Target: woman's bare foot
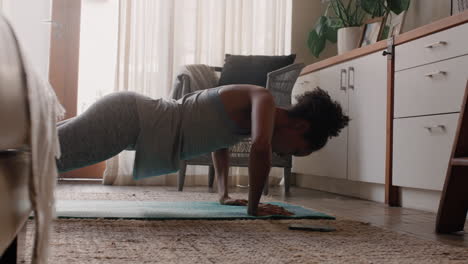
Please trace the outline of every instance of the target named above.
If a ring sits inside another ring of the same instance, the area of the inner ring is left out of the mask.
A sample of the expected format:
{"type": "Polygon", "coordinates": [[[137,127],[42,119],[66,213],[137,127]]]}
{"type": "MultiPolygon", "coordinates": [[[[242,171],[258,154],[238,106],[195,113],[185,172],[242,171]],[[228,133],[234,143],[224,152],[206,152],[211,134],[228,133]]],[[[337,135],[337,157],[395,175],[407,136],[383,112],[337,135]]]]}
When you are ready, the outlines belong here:
{"type": "Polygon", "coordinates": [[[291,216],[295,214],[291,212],[280,206],[275,205],[271,204],[264,203],[260,203],[258,207],[256,216],[261,216],[276,215],[291,216]]]}
{"type": "Polygon", "coordinates": [[[220,204],[224,205],[241,206],[246,206],[248,202],[247,200],[243,199],[232,199],[231,197],[227,196],[221,196],[219,200],[220,204]]]}

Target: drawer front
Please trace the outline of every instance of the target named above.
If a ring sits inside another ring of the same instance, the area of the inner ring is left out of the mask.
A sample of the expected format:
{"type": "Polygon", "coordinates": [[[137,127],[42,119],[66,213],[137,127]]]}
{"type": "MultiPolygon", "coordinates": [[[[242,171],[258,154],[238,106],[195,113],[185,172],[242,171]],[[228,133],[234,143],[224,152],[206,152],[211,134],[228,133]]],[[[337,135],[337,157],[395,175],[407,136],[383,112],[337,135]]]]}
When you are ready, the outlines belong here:
{"type": "Polygon", "coordinates": [[[419,39],[402,44],[395,47],[395,71],[397,71],[425,64],[458,56],[468,54],[468,47],[465,38],[468,34],[468,23],[456,27],[436,33],[430,35],[419,39]]]}
{"type": "Polygon", "coordinates": [[[456,132],[459,114],[446,114],[421,117],[398,119],[394,119],[393,166],[393,183],[397,186],[434,190],[442,190],[451,153],[454,137],[456,132]]]}
{"type": "Polygon", "coordinates": [[[394,114],[395,118],[413,116],[460,112],[462,101],[468,77],[468,55],[406,70],[395,73],[395,101],[394,114]]]}

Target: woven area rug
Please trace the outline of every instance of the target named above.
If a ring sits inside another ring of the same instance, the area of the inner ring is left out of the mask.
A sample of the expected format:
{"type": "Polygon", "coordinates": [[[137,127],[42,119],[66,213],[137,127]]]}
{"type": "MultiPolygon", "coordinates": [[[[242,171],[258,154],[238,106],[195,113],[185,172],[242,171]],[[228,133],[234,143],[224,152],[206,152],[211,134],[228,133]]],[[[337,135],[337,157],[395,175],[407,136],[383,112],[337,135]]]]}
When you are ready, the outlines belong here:
{"type": "MultiPolygon", "coordinates": [[[[99,220],[61,219],[54,222],[49,263],[53,264],[96,263],[240,263],[419,263],[468,263],[468,252],[465,248],[448,246],[435,242],[427,241],[353,221],[341,220],[239,220],[232,221],[200,220],[145,221],[131,220],[99,220]],[[299,223],[329,225],[335,227],[338,231],[325,233],[289,230],[288,223],[299,223]]],[[[29,244],[26,248],[31,249],[32,231],[30,222],[27,233],[29,244]]],[[[25,259],[29,259],[29,251],[25,259]]]]}
{"type": "MultiPolygon", "coordinates": [[[[232,221],[218,220],[172,220],[166,221],[83,219],[60,219],[55,221],[51,238],[51,253],[49,259],[50,264],[101,263],[280,263],[468,263],[468,250],[463,247],[450,246],[437,242],[419,239],[409,235],[398,233],[356,221],[342,219],[338,217],[336,220],[236,220],[232,221]],[[289,230],[287,225],[297,223],[333,226],[337,231],[325,233],[305,231],[289,230]]],[[[123,200],[196,201],[213,201],[217,195],[200,192],[188,192],[166,191],[152,192],[150,188],[104,188],[100,187],[95,190],[89,189],[83,192],[57,188],[56,199],[123,200]]],[[[33,226],[30,220],[27,227],[27,242],[26,249],[31,250],[33,226]]],[[[29,261],[31,252],[27,251],[23,258],[29,261]]],[[[234,194],[235,198],[244,198],[245,194],[234,194]]],[[[261,201],[275,201],[270,196],[261,201]]],[[[19,263],[30,263],[24,260],[19,263]]]]}

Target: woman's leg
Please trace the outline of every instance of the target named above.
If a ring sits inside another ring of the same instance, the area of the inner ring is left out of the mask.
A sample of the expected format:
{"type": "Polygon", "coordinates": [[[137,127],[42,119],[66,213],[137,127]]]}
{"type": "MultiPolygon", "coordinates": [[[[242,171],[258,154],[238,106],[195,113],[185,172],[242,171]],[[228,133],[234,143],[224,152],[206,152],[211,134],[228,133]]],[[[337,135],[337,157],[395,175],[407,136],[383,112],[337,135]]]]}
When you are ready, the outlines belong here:
{"type": "Polygon", "coordinates": [[[59,138],[61,150],[61,156],[57,163],[59,172],[64,172],[94,164],[110,158],[116,155],[125,149],[132,148],[136,142],[140,129],[135,93],[127,92],[119,92],[104,97],[91,106],[81,115],[57,124],[59,138]]]}

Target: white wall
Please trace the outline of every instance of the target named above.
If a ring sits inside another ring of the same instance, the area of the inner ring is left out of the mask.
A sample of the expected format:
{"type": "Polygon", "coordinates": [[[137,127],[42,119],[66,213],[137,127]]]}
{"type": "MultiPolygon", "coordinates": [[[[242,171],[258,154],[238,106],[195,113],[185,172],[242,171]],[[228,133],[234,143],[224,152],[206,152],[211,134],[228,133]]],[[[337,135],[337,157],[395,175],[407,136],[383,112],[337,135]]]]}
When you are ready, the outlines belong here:
{"type": "Polygon", "coordinates": [[[406,32],[416,28],[430,23],[448,16],[450,16],[450,1],[448,0],[440,1],[442,0],[411,0],[411,4],[406,16],[403,27],[403,32],[406,32]]]}
{"type": "Polygon", "coordinates": [[[113,0],[82,0],[81,13],[80,38],[79,72],[78,89],[78,114],[84,111],[93,101],[114,90],[118,37],[118,21],[119,1],[113,0]]]}
{"type": "Polygon", "coordinates": [[[25,53],[29,59],[29,60],[43,78],[48,79],[50,44],[51,23],[45,21],[51,21],[51,0],[2,0],[2,10],[5,16],[10,22],[25,53]]]}
{"type": "Polygon", "coordinates": [[[325,6],[318,0],[293,0],[292,11],[292,22],[291,51],[297,55],[296,61],[305,63],[306,64],[311,64],[320,60],[333,56],[337,54],[336,45],[328,42],[326,48],[322,53],[319,58],[315,58],[308,49],[307,44],[308,34],[313,28],[318,18],[324,11],[325,6]]]}

